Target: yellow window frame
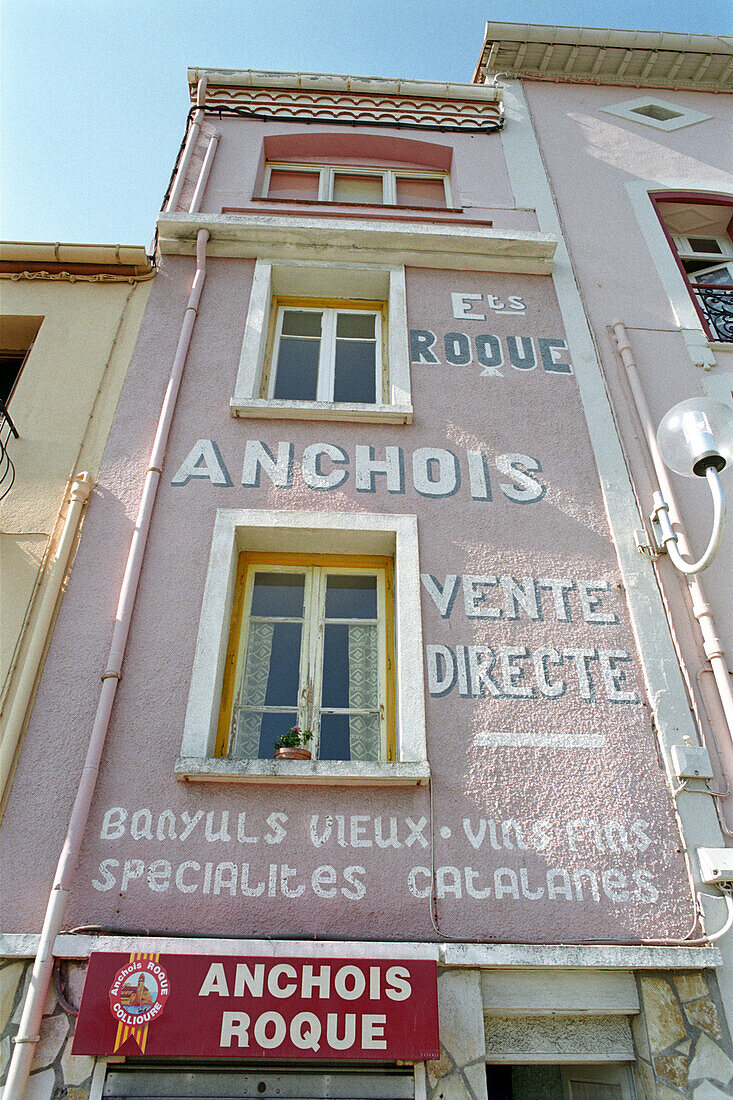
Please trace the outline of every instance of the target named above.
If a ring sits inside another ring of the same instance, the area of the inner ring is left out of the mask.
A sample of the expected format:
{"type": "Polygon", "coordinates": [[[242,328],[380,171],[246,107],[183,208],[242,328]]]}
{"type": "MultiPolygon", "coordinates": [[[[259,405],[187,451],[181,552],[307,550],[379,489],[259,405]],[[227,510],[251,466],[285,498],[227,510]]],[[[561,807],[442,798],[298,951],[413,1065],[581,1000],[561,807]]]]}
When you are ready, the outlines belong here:
{"type": "MultiPolygon", "coordinates": [[[[226,757],[228,753],[234,709],[235,695],[244,666],[247,640],[247,621],[244,608],[250,606],[254,575],[258,567],[266,566],[274,571],[291,568],[313,577],[317,570],[334,573],[362,572],[375,574],[383,579],[384,595],[380,599],[378,587],[378,634],[380,642],[380,660],[384,697],[380,689],[380,741],[384,749],[386,761],[396,761],[394,626],[394,594],[393,561],[390,557],[354,555],[273,554],[243,551],[239,555],[224,671],[215,750],[215,757],[226,757]]],[[[314,672],[320,673],[321,648],[317,642],[307,642],[307,635],[319,628],[319,622],[307,592],[308,603],[304,616],[304,636],[301,648],[301,667],[299,673],[299,719],[303,704],[301,698],[305,685],[312,683],[314,672]]],[[[315,698],[306,698],[305,705],[309,713],[308,721],[320,720],[320,704],[322,683],[319,679],[315,698]]]]}

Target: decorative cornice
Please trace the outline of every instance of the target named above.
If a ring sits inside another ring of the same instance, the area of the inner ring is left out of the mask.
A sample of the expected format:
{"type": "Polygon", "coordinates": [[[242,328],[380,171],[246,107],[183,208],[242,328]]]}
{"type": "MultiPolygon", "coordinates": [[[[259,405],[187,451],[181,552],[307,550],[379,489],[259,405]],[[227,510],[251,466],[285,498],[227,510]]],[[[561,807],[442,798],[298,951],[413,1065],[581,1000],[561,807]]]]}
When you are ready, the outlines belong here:
{"type": "MultiPolygon", "coordinates": [[[[214,110],[218,107],[237,108],[290,120],[302,119],[387,125],[406,125],[430,128],[471,129],[499,125],[501,121],[501,95],[498,89],[475,85],[456,85],[409,81],[384,81],[361,78],[320,76],[312,74],[275,74],[214,70],[207,70],[206,110],[214,110]]],[[[189,70],[191,101],[196,100],[196,81],[204,71],[189,70]]]]}
{"type": "Polygon", "coordinates": [[[486,26],[485,40],[473,80],[478,84],[499,76],[558,82],[572,82],[665,88],[687,88],[696,90],[723,91],[733,89],[733,38],[726,36],[694,35],[669,32],[653,32],[489,22],[486,26]]]}

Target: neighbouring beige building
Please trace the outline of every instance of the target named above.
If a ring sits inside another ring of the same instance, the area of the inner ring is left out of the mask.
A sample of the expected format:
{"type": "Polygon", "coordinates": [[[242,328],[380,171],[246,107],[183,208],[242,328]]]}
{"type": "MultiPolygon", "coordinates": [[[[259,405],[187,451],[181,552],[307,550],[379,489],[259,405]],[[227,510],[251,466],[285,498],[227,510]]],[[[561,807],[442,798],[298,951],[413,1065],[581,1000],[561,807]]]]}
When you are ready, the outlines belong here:
{"type": "Polygon", "coordinates": [[[93,488],[155,270],[143,247],[5,242],[0,243],[0,798],[4,800],[65,579],[72,560],[86,499],[93,488]]]}

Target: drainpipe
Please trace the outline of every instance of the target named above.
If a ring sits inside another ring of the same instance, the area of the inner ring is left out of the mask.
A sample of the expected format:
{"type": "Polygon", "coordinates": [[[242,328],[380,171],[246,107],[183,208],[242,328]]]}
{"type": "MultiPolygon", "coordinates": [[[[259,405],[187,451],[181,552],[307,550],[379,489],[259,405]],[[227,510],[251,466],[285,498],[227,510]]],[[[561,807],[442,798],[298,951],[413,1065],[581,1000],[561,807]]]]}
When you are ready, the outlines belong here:
{"type": "MultiPolygon", "coordinates": [[[[718,634],[712,610],[706,598],[702,583],[698,575],[687,575],[686,580],[691,599],[693,614],[699,626],[705,655],[710,663],[728,728],[728,738],[716,737],[724,760],[729,786],[733,775],[733,688],[722,641],[718,634]]],[[[660,489],[668,505],[669,517],[677,535],[679,553],[688,558],[692,557],[689,545],[666,469],[657,445],[655,430],[624,323],[615,323],[613,328],[619,352],[626,370],[636,409],[642,425],[660,489]]]]}
{"type": "Polygon", "coordinates": [[[213,162],[220,137],[220,133],[216,130],[210,138],[204,160],[199,177],[189,209],[189,213],[197,213],[200,209],[201,203],[213,162]]]}
{"type": "Polygon", "coordinates": [[[128,554],[115,620],[115,625],[95,718],[84,765],[48,903],[28,991],[13,1052],[4,1093],[4,1100],[22,1100],[40,1033],[44,1005],[52,974],[54,960],[53,949],[56,937],[63,927],[64,916],[93,797],[100,763],[125,653],[126,645],[155,499],[181,379],[206,275],[206,248],[209,237],[208,229],[199,229],[197,236],[196,253],[197,265],[145,478],[139,510],[128,554]]]}
{"type": "Polygon", "coordinates": [[[167,212],[174,211],[178,203],[185,181],[188,169],[198,138],[204,118],[204,108],[208,78],[205,72],[198,81],[196,101],[197,109],[193,117],[193,121],[179,165],[171,192],[165,208],[167,212]]]}
{"type": "Polygon", "coordinates": [[[90,475],[85,472],[79,474],[72,484],[70,502],[54,558],[50,567],[48,580],[41,602],[28,650],[25,656],[0,749],[0,802],[4,794],[23,727],[61,588],[67,572],[69,560],[80,522],[83,508],[91,493],[94,483],[90,475]]]}

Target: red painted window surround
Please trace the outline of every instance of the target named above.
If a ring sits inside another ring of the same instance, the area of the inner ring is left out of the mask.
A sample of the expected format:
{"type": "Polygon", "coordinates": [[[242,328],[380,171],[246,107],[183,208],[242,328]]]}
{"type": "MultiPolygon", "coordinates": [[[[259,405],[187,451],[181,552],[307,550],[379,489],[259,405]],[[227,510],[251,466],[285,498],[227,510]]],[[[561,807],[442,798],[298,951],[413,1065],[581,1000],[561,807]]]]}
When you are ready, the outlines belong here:
{"type": "MultiPolygon", "coordinates": [[[[429,207],[410,208],[409,213],[404,206],[366,205],[354,204],[353,209],[344,210],[345,203],[329,202],[313,202],[306,200],[260,198],[255,202],[288,206],[300,203],[304,207],[308,208],[307,212],[319,217],[332,218],[350,218],[362,216],[371,220],[404,221],[419,221],[440,224],[454,224],[493,227],[492,219],[475,219],[460,217],[445,217],[436,216],[435,208],[429,207]],[[325,207],[340,207],[341,209],[322,209],[325,207]],[[382,213],[386,210],[395,213],[382,213]]],[[[274,213],[271,206],[258,206],[254,203],[246,208],[222,207],[221,214],[231,214],[274,213]]],[[[279,209],[278,213],[293,216],[304,214],[303,209],[279,209]]],[[[463,208],[449,208],[439,210],[442,215],[461,214],[463,208]]]]}
{"type": "Polygon", "coordinates": [[[675,261],[688,289],[689,294],[704,331],[710,341],[718,342],[709,324],[694,293],[693,284],[685,269],[659,207],[660,203],[673,203],[703,205],[709,205],[719,207],[730,207],[732,215],[725,230],[733,240],[733,199],[730,195],[706,192],[702,193],[693,191],[661,191],[648,193],[675,261]]]}
{"type": "MultiPolygon", "coordinates": [[[[404,169],[451,174],[453,148],[449,145],[433,142],[386,135],[347,131],[333,132],[317,132],[309,131],[264,136],[254,187],[254,195],[261,196],[266,164],[275,162],[308,165],[359,166],[400,170],[404,169]]],[[[455,179],[451,179],[453,193],[457,195],[455,179]]]]}
{"type": "Polygon", "coordinates": [[[437,143],[399,137],[342,131],[337,133],[329,132],[304,132],[266,136],[263,141],[263,161],[287,163],[306,162],[334,164],[340,162],[368,162],[380,167],[407,167],[439,172],[450,172],[453,153],[453,147],[437,143]]]}

